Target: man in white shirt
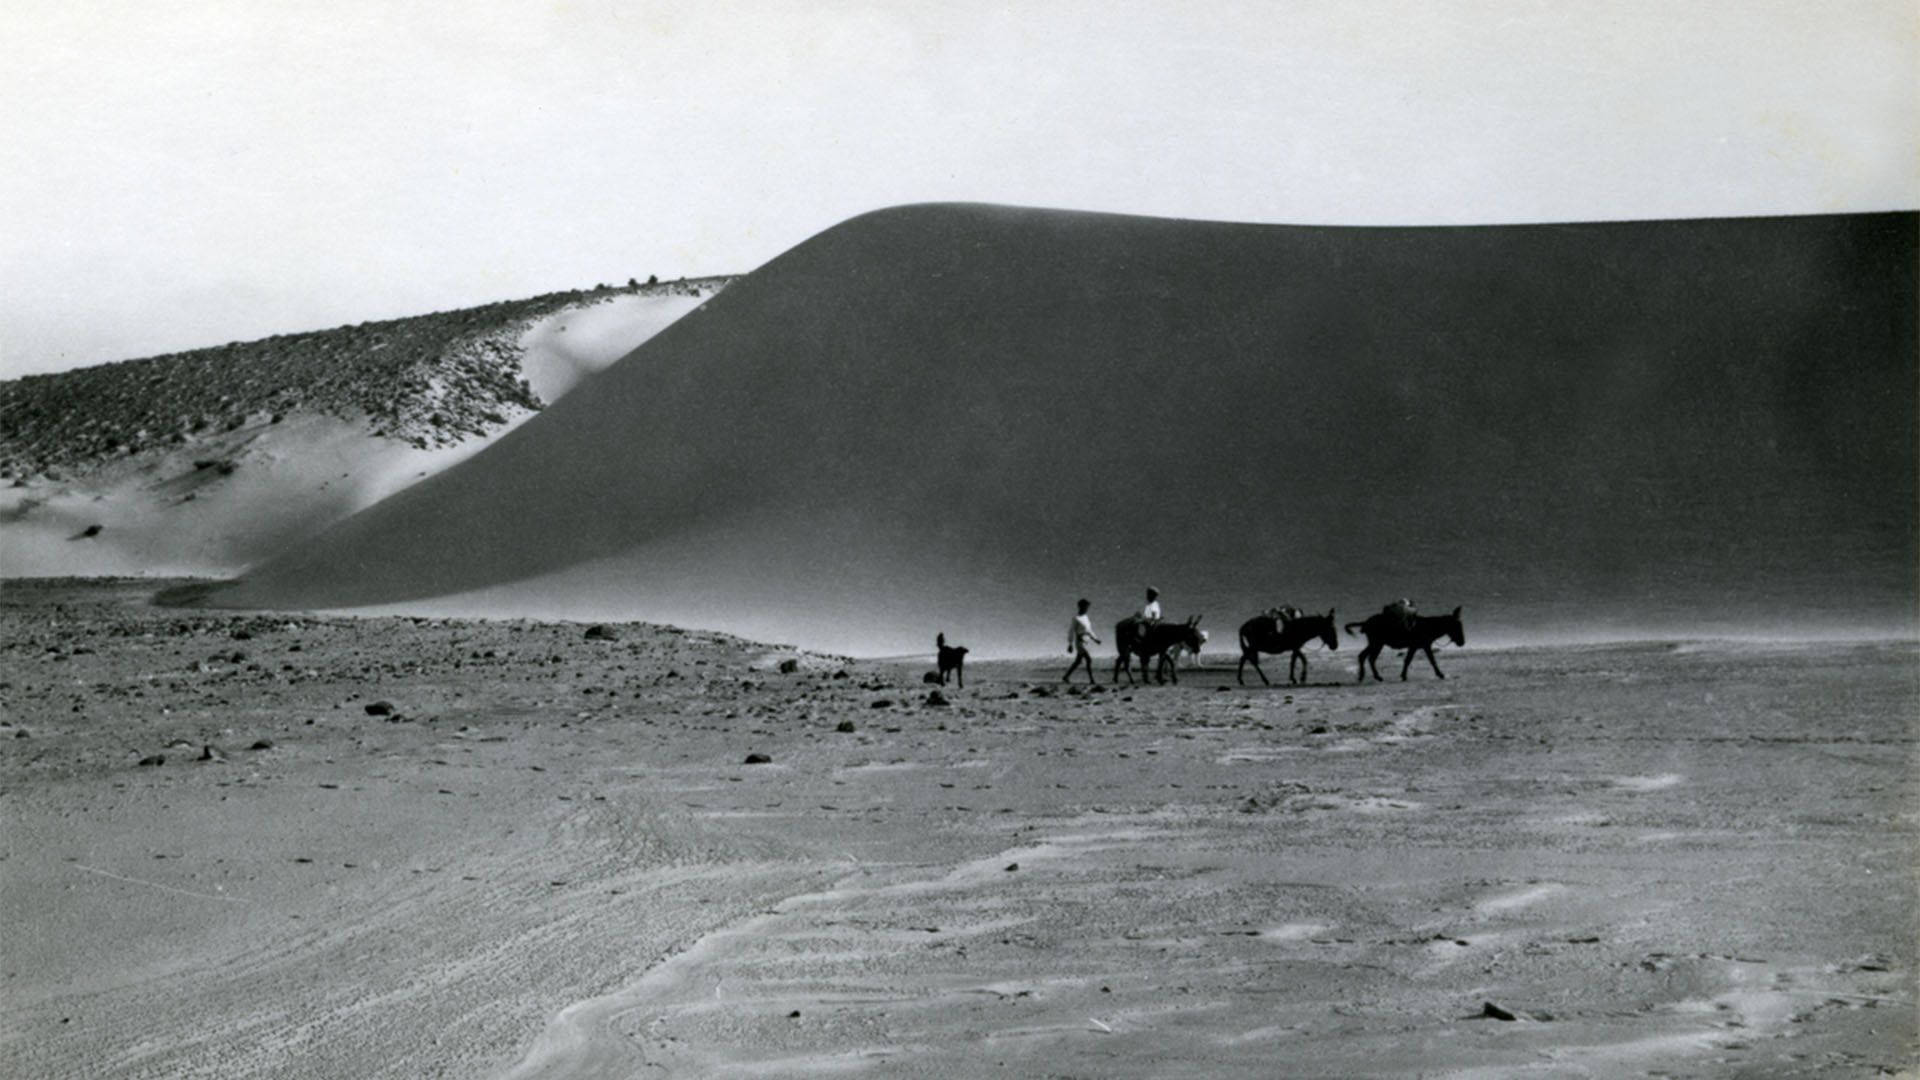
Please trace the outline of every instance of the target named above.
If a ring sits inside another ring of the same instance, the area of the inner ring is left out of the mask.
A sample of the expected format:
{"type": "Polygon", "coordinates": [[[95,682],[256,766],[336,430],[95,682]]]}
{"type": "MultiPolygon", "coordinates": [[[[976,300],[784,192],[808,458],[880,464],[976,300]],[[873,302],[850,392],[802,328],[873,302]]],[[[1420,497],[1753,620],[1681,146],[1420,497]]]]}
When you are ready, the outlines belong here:
{"type": "Polygon", "coordinates": [[[1084,661],[1090,683],[1095,682],[1093,662],[1086,642],[1098,644],[1100,640],[1093,630],[1089,616],[1090,602],[1084,598],[1078,601],[1078,612],[1070,624],[1069,631],[1068,651],[1074,654],[1074,659],[1062,680],[1071,682],[1071,675],[1084,661]]]}

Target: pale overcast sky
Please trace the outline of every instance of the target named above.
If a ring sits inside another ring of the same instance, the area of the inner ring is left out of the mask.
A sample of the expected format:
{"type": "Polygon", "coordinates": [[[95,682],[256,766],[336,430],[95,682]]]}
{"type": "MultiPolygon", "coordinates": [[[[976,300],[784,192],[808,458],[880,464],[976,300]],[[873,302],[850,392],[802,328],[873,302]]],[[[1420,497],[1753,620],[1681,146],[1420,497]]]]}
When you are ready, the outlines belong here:
{"type": "Polygon", "coordinates": [[[353,0],[8,0],[0,9],[0,228],[0,378],[612,282],[749,271],[816,232],[866,210],[912,201],[965,200],[1254,222],[1427,224],[1808,213],[1916,208],[1920,203],[1920,45],[1913,2],[1801,0],[1372,0],[962,3],[957,0],[677,0],[671,3],[353,0]]]}

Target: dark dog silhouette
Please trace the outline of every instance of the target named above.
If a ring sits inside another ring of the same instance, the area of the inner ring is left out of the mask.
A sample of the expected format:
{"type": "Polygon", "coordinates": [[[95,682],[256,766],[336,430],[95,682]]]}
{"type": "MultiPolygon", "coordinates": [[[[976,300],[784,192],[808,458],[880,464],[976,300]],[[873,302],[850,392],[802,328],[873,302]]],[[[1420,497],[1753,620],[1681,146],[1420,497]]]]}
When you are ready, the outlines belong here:
{"type": "Polygon", "coordinates": [[[937,635],[936,641],[937,651],[938,680],[942,685],[946,684],[949,673],[953,674],[957,686],[964,688],[964,663],[968,649],[963,646],[947,646],[943,633],[937,635]]]}

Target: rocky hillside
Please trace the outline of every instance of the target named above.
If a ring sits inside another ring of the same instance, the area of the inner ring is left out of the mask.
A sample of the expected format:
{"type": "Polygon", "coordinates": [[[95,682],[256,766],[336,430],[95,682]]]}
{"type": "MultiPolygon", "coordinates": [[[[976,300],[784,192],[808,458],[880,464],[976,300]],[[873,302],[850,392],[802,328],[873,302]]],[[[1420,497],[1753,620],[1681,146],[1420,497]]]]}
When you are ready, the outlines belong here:
{"type": "Polygon", "coordinates": [[[13,480],[81,474],[120,459],[191,448],[197,440],[304,413],[363,423],[370,435],[397,439],[423,450],[445,447],[494,432],[543,405],[522,371],[522,338],[538,321],[560,312],[625,296],[713,296],[732,279],[720,277],[570,291],[467,309],[295,334],[0,382],[0,476],[13,480]]]}

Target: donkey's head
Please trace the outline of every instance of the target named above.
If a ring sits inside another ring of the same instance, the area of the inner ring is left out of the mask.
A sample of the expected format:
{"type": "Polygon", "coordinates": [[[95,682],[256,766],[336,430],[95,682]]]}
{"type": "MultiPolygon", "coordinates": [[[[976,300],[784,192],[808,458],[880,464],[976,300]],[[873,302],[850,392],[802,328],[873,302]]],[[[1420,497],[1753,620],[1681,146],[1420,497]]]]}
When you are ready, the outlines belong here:
{"type": "Polygon", "coordinates": [[[1338,644],[1337,624],[1334,617],[1335,609],[1329,609],[1328,613],[1322,618],[1316,616],[1315,620],[1318,624],[1316,628],[1321,643],[1329,649],[1337,650],[1338,644]]]}

